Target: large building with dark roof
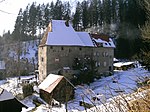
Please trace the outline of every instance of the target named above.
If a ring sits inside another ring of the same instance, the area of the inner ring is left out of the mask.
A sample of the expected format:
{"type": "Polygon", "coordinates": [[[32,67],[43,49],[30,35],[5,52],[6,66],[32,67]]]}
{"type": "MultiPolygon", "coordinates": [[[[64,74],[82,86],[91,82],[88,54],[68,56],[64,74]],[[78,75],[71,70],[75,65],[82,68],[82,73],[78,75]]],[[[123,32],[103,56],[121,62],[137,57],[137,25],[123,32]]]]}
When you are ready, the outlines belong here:
{"type": "Polygon", "coordinates": [[[72,69],[73,63],[75,58],[82,59],[88,57],[92,58],[95,62],[95,64],[98,69],[98,73],[100,74],[107,71],[111,71],[113,70],[113,66],[114,50],[115,46],[112,40],[107,36],[102,37],[101,35],[96,35],[98,34],[91,35],[86,32],[76,32],[71,25],[71,24],[65,21],[61,20],[51,20],[51,21],[43,37],[39,46],[38,55],[39,73],[39,77],[40,81],[42,81],[46,78],[48,74],[53,73],[58,74],[58,73],[61,69],[65,67],[70,67],[68,68],[72,69]]]}

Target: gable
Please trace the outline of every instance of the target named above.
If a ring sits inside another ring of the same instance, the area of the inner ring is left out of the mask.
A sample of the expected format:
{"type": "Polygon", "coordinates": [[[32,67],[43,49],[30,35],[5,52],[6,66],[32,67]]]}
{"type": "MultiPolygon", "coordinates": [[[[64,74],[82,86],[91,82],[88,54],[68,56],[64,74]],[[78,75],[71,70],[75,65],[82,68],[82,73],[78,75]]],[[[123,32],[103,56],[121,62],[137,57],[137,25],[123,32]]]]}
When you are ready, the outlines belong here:
{"type": "Polygon", "coordinates": [[[49,93],[51,93],[54,89],[60,82],[63,78],[63,76],[55,75],[53,74],[49,74],[43,82],[39,85],[39,89],[41,89],[49,93]]]}

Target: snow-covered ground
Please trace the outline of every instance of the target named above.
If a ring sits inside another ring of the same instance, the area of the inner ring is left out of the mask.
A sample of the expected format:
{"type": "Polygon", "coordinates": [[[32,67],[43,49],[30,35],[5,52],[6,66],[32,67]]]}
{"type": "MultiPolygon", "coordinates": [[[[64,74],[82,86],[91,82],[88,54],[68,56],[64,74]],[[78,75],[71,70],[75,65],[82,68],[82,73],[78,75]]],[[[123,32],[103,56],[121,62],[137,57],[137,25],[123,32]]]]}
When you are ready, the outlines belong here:
{"type": "Polygon", "coordinates": [[[76,87],[75,98],[74,100],[69,102],[68,105],[68,109],[70,110],[75,109],[84,110],[85,108],[81,106],[79,106],[79,101],[83,101],[90,104],[99,105],[103,103],[107,102],[107,100],[113,97],[124,93],[124,94],[133,93],[137,88],[137,81],[141,81],[145,78],[143,77],[150,77],[150,72],[140,67],[141,68],[137,68],[131,69],[127,71],[116,71],[115,70],[114,75],[97,80],[89,85],[79,86],[76,87]],[[97,97],[101,100],[99,101],[95,100],[94,102],[92,99],[93,97],[97,97]]]}
{"type": "MultiPolygon", "coordinates": [[[[20,50],[22,51],[20,56],[20,60],[21,59],[27,60],[28,58],[28,62],[33,63],[33,59],[35,64],[36,62],[37,64],[37,52],[39,41],[40,40],[33,40],[29,41],[26,41],[21,43],[20,46],[20,50]]],[[[14,45],[13,47],[9,49],[9,56],[14,58],[16,61],[18,56],[17,54],[18,50],[17,52],[18,48],[17,47],[19,46],[15,45],[17,46],[14,45]]]]}
{"type": "MultiPolygon", "coordinates": [[[[121,94],[126,94],[133,93],[137,88],[137,82],[141,81],[146,77],[150,77],[150,72],[149,72],[141,67],[137,67],[137,68],[130,69],[126,71],[114,71],[114,75],[108,77],[104,77],[98,80],[97,80],[89,85],[80,85],[76,86],[75,95],[75,99],[71,101],[68,102],[68,104],[67,109],[71,112],[82,111],[86,109],[84,107],[79,105],[79,101],[83,101],[89,104],[95,105],[99,107],[104,107],[100,105],[102,104],[106,104],[111,101],[111,99],[121,94]],[[95,101],[92,99],[97,98],[95,101]]],[[[10,79],[0,81],[0,87],[1,87],[13,93],[13,94],[17,92],[18,95],[18,92],[22,93],[22,91],[21,87],[19,88],[17,88],[17,84],[18,78],[8,78],[10,79]]],[[[29,110],[35,107],[31,99],[33,99],[30,97],[23,100],[23,102],[27,105],[31,107],[28,110],[29,110]]],[[[35,112],[47,112],[48,110],[48,106],[44,105],[42,105],[37,108],[36,108],[35,112]]],[[[57,107],[51,109],[52,112],[65,112],[65,105],[62,105],[61,109],[60,107],[55,108],[57,107]]],[[[21,80],[25,79],[29,79],[33,77],[34,76],[29,76],[31,77],[21,77],[21,80]]],[[[40,97],[37,94],[36,98],[40,97]]],[[[27,110],[23,110],[23,112],[26,112],[27,110]]],[[[36,88],[35,88],[36,90],[38,89],[36,88]]]]}

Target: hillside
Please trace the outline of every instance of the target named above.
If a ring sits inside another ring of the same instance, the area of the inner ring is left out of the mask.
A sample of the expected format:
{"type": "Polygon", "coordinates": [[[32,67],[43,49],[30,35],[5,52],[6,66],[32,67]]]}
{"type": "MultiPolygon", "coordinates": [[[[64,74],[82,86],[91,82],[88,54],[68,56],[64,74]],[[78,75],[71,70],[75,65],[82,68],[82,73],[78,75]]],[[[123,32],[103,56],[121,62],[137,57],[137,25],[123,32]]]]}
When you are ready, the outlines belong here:
{"type": "Polygon", "coordinates": [[[39,40],[31,40],[29,41],[23,41],[19,43],[20,42],[14,42],[8,43],[2,46],[1,45],[1,50],[2,52],[0,53],[1,61],[2,59],[5,63],[5,66],[6,70],[4,78],[8,76],[10,77],[10,76],[27,75],[28,75],[29,72],[33,72],[36,68],[37,70],[38,58],[38,48],[39,40]]]}

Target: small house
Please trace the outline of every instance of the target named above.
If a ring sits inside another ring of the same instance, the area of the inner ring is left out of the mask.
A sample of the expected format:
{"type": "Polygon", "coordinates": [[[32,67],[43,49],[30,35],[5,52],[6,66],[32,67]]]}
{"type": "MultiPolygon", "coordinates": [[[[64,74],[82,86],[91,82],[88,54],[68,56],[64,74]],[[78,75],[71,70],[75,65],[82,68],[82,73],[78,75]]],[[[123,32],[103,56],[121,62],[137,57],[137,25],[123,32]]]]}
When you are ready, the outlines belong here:
{"type": "Polygon", "coordinates": [[[28,108],[26,107],[28,106],[26,106],[16,99],[13,95],[13,94],[4,89],[0,88],[0,112],[21,112],[22,111],[22,107],[28,108]]]}
{"type": "Polygon", "coordinates": [[[73,98],[74,96],[74,86],[63,76],[59,75],[49,74],[41,84],[39,85],[40,97],[49,104],[51,104],[53,98],[54,99],[58,101],[63,103],[73,98]]]}

